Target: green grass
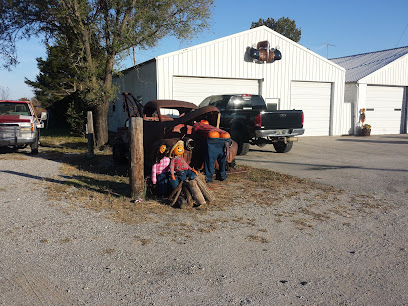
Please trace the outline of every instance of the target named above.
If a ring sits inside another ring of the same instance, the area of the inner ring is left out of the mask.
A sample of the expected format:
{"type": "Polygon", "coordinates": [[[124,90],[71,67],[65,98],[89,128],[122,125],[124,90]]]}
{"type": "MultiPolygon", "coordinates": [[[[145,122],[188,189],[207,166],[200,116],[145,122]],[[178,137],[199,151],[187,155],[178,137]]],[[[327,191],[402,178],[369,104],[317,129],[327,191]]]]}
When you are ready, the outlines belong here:
{"type": "Polygon", "coordinates": [[[67,129],[61,129],[49,128],[48,128],[41,129],[41,133],[40,131],[41,136],[61,137],[66,137],[73,136],[73,134],[71,130],[67,129]]]}

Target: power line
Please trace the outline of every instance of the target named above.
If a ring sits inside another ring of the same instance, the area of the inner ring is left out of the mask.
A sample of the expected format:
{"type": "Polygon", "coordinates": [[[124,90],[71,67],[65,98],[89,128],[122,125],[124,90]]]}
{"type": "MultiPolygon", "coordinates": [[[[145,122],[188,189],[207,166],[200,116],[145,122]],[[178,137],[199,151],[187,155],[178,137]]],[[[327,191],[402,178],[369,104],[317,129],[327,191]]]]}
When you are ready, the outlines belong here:
{"type": "Polygon", "coordinates": [[[397,47],[402,38],[405,33],[405,31],[406,31],[408,27],[408,22],[407,25],[406,25],[404,30],[396,45],[394,46],[397,47]]]}

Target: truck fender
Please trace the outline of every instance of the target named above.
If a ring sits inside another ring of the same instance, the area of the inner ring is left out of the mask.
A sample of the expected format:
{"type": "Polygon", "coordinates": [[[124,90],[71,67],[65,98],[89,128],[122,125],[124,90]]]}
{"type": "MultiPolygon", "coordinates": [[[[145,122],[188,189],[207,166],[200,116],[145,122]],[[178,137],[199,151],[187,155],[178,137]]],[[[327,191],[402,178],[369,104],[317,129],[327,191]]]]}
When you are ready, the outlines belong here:
{"type": "Polygon", "coordinates": [[[234,140],[237,139],[237,136],[243,137],[246,141],[245,142],[249,141],[248,132],[247,128],[245,124],[242,120],[238,119],[233,119],[231,122],[231,128],[230,132],[231,136],[234,140]]]}

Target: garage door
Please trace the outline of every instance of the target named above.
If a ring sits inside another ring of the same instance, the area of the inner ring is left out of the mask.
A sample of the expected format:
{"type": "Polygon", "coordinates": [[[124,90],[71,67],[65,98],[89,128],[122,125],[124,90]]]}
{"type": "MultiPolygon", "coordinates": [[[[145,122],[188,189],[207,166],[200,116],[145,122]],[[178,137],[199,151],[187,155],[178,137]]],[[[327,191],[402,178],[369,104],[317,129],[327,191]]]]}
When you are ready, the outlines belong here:
{"type": "Polygon", "coordinates": [[[404,96],[404,87],[371,86],[367,86],[366,109],[366,123],[372,126],[371,134],[399,134],[401,131],[401,125],[404,96]]]}
{"type": "Polygon", "coordinates": [[[219,94],[233,94],[237,93],[248,94],[259,94],[259,80],[238,79],[218,78],[181,77],[173,77],[173,99],[191,102],[198,105],[208,96],[219,94]]]}
{"type": "Polygon", "coordinates": [[[291,108],[304,110],[304,120],[305,136],[328,136],[330,132],[330,115],[331,93],[331,83],[305,82],[292,82],[291,87],[291,108]]]}

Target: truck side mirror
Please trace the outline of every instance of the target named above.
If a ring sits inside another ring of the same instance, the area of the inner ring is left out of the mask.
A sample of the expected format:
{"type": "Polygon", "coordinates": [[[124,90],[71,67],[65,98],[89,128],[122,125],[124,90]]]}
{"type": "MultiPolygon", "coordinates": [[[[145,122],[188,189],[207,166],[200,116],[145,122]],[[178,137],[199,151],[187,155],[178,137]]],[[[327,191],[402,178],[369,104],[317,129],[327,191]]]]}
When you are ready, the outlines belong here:
{"type": "Polygon", "coordinates": [[[42,112],[41,115],[41,120],[47,120],[47,112],[42,112]]]}

